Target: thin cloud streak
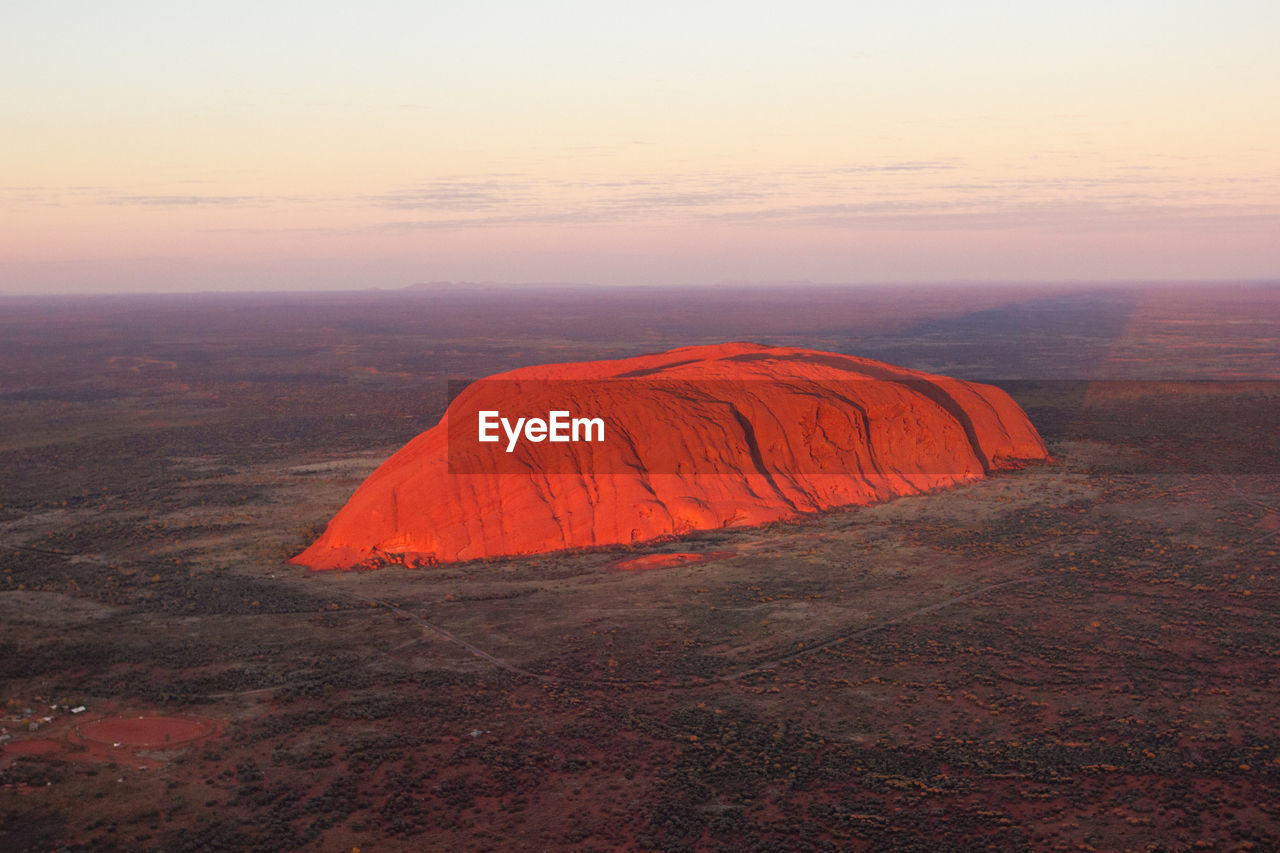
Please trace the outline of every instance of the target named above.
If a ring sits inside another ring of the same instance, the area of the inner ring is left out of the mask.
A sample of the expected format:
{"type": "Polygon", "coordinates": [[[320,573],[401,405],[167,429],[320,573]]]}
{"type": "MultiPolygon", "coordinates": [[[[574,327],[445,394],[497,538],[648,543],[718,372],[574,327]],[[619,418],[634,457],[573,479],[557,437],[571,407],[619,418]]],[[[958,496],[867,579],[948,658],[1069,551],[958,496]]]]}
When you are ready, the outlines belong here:
{"type": "MultiPolygon", "coordinates": [[[[10,199],[58,205],[58,198],[103,206],[154,209],[246,208],[307,209],[310,222],[293,218],[289,227],[249,223],[239,227],[191,227],[191,233],[306,235],[404,234],[419,231],[590,225],[630,223],[684,227],[733,225],[937,231],[1048,228],[1081,230],[1103,227],[1272,222],[1280,213],[1280,207],[1268,201],[1264,188],[1278,182],[1273,175],[1248,181],[1235,177],[1168,175],[1146,164],[1120,163],[1097,167],[1089,174],[1036,173],[1035,158],[1027,158],[995,178],[990,168],[952,159],[886,161],[772,169],[600,177],[551,177],[511,171],[431,177],[372,193],[324,196],[173,192],[127,193],[103,186],[47,187],[11,184],[0,189],[10,199]],[[403,211],[414,215],[385,219],[388,211],[403,211]]],[[[173,182],[169,186],[189,186],[195,179],[173,182]]],[[[211,189],[223,182],[201,181],[211,189]]]]}
{"type": "Polygon", "coordinates": [[[899,163],[844,166],[830,169],[796,169],[755,174],[675,175],[604,181],[542,182],[498,205],[491,184],[467,184],[470,193],[496,201],[470,210],[475,216],[459,216],[460,207],[441,209],[450,215],[395,220],[367,226],[370,230],[397,232],[424,229],[455,229],[557,224],[595,224],[620,222],[802,225],[918,229],[1062,227],[1087,228],[1102,223],[1250,221],[1274,216],[1278,207],[1257,196],[1258,184],[1153,174],[1127,165],[1090,175],[1021,176],[994,180],[955,161],[910,161],[899,163]],[[973,180],[934,181],[932,177],[965,169],[974,172],[973,180]]]}
{"type": "Polygon", "coordinates": [[[176,207],[240,205],[268,203],[266,198],[251,196],[218,196],[196,195],[128,195],[105,198],[100,203],[118,206],[169,206],[176,207]]]}

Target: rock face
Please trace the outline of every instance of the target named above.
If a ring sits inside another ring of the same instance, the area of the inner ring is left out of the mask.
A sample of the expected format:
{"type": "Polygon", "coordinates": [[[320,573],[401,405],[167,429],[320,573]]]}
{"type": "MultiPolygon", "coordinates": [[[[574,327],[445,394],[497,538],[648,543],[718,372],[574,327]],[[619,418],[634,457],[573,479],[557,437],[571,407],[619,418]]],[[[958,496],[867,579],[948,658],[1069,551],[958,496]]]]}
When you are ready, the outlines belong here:
{"type": "Polygon", "coordinates": [[[998,388],[913,371],[842,354],[737,343],[680,349],[627,359],[522,368],[473,383],[455,398],[438,425],[415,438],[374,472],[328,525],[325,534],[292,561],[319,570],[400,563],[411,566],[651,540],[706,529],[757,524],[839,506],[863,504],[981,478],[991,471],[1049,458],[1045,446],[1021,409],[998,388]],[[538,440],[538,431],[523,431],[514,443],[495,419],[543,418],[556,411],[602,421],[598,434],[584,427],[577,441],[538,440]],[[482,411],[488,416],[494,441],[480,442],[482,411]]]}

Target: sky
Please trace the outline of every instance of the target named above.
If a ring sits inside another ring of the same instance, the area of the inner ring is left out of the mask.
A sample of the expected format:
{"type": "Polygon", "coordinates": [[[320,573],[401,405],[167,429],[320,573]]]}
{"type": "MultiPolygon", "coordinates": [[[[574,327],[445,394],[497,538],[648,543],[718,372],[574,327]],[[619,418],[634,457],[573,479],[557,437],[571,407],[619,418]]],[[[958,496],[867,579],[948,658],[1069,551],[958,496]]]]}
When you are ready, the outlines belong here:
{"type": "Polygon", "coordinates": [[[0,293],[359,289],[433,281],[576,282],[609,285],[802,280],[829,282],[1280,278],[1280,5],[1273,0],[1014,2],[811,2],[441,2],[0,0],[0,293]]]}

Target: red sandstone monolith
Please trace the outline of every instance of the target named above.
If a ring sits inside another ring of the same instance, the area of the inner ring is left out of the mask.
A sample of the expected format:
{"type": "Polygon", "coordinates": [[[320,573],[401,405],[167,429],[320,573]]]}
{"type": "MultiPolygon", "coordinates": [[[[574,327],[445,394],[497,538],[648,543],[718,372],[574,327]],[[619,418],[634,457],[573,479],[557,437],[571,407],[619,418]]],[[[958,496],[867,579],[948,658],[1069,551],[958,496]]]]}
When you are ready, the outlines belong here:
{"type": "Polygon", "coordinates": [[[440,423],[411,441],[367,478],[315,542],[292,561],[319,570],[400,563],[411,566],[653,540],[698,530],[758,524],[840,506],[863,504],[979,479],[991,471],[1049,458],[1045,446],[1022,410],[1000,389],[834,353],[735,343],[685,348],[627,359],[527,367],[472,383],[452,401],[440,423]],[[480,442],[482,412],[497,413],[515,425],[519,417],[547,419],[555,410],[602,422],[602,430],[582,429],[576,441],[548,441],[545,432],[518,433],[515,441],[487,415],[495,441],[480,442]]]}

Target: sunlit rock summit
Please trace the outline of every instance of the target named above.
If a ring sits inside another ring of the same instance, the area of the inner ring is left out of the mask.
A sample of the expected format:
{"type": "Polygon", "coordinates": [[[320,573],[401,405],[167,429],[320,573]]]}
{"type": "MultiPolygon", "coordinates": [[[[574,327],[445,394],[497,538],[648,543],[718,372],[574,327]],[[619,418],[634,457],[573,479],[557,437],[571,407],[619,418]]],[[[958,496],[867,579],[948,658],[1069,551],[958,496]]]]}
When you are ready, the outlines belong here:
{"type": "Polygon", "coordinates": [[[840,506],[863,504],[978,479],[992,471],[1048,458],[1045,446],[1021,409],[1000,389],[840,354],[742,343],[683,348],[628,359],[526,367],[472,383],[451,402],[440,423],[408,443],[367,478],[315,542],[292,561],[318,570],[400,563],[411,566],[653,540],[698,530],[758,524],[840,506]],[[577,440],[550,441],[544,429],[511,434],[494,425],[499,415],[511,424],[558,412],[585,419],[577,440]],[[480,441],[485,417],[496,440],[480,441]],[[596,417],[604,427],[592,433],[585,421],[596,417]]]}

